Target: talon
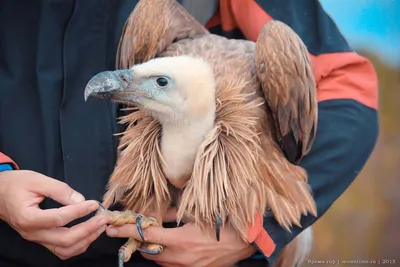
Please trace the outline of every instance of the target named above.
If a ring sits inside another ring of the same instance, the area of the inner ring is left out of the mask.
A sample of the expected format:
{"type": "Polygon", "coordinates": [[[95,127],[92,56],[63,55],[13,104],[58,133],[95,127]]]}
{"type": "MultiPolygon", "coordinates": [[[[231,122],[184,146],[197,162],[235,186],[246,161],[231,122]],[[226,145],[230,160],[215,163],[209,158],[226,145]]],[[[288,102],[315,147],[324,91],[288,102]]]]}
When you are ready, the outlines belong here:
{"type": "Polygon", "coordinates": [[[220,216],[218,216],[216,222],[216,236],[218,243],[220,240],[220,233],[222,222],[222,217],[220,216]]]}
{"type": "Polygon", "coordinates": [[[157,255],[163,250],[149,250],[138,248],[137,249],[137,250],[143,253],[151,255],[157,255]]]}
{"type": "Polygon", "coordinates": [[[101,213],[107,212],[108,211],[99,201],[95,201],[99,204],[98,210],[97,208],[96,215],[97,215],[101,213]]]}
{"type": "Polygon", "coordinates": [[[99,205],[98,211],[106,211],[107,209],[103,206],[101,202],[97,201],[99,205]]]}
{"type": "Polygon", "coordinates": [[[145,240],[142,228],[142,222],[143,218],[142,215],[138,215],[136,218],[136,224],[138,232],[143,242],[145,242],[145,240]]]}
{"type": "Polygon", "coordinates": [[[120,250],[118,254],[118,267],[124,267],[124,261],[125,255],[124,251],[120,250]]]}

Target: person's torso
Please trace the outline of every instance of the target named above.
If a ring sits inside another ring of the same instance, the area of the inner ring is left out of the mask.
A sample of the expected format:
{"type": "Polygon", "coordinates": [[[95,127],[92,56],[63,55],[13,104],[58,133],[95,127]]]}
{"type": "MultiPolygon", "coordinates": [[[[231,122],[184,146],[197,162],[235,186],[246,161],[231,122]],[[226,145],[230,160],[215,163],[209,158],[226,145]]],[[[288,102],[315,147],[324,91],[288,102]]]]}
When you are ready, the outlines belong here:
{"type": "MultiPolygon", "coordinates": [[[[124,23],[138,1],[126,0],[98,0],[94,1],[52,0],[34,1],[28,0],[16,1],[8,0],[1,2],[0,9],[0,150],[9,156],[23,169],[33,170],[66,182],[89,199],[101,200],[106,183],[115,163],[117,141],[113,135],[117,130],[117,107],[110,102],[97,99],[90,99],[85,103],[83,92],[87,81],[95,74],[103,70],[115,68],[115,55],[119,39],[124,23]]],[[[24,240],[4,222],[0,222],[0,266],[77,266],[75,261],[61,261],[41,246],[24,240]]],[[[88,252],[76,258],[78,260],[93,259],[93,263],[85,266],[110,266],[105,263],[109,260],[115,265],[117,258],[118,249],[124,240],[108,238],[104,235],[89,247],[88,252]]],[[[42,208],[51,208],[59,205],[49,199],[42,203],[42,208]]]]}

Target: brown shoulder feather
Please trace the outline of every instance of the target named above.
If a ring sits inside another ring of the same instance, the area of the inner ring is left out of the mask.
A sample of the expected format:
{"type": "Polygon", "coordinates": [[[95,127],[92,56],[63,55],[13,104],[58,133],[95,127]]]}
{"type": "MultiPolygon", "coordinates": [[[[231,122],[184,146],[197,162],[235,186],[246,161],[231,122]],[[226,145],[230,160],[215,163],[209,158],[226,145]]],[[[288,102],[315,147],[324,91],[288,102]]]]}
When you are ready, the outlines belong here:
{"type": "Polygon", "coordinates": [[[173,42],[196,35],[209,33],[200,23],[199,23],[175,0],[148,0],[146,1],[140,1],[130,15],[124,27],[117,51],[116,67],[119,69],[127,69],[133,65],[145,62],[155,57],[173,42]]]}

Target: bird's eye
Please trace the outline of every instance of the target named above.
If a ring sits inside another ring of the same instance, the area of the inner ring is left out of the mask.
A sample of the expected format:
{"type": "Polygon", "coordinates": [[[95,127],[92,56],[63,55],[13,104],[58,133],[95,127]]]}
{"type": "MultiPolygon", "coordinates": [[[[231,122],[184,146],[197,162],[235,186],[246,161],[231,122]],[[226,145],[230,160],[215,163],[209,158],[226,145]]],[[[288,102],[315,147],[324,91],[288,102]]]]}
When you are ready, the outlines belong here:
{"type": "Polygon", "coordinates": [[[160,77],[159,79],[158,77],[156,81],[159,86],[164,87],[167,85],[168,85],[168,80],[166,78],[160,77]]]}

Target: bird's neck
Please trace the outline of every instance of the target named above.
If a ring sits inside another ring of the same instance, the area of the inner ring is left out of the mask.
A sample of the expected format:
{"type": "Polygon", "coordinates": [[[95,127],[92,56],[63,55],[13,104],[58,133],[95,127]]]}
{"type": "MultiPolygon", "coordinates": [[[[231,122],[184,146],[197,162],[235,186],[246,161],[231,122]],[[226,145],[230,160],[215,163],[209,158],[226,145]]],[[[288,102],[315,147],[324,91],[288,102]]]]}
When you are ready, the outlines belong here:
{"type": "Polygon", "coordinates": [[[165,175],[172,185],[182,189],[192,173],[194,161],[199,148],[204,139],[205,135],[214,127],[215,113],[212,113],[199,120],[189,122],[185,121],[172,123],[162,123],[163,128],[161,140],[161,152],[165,161],[162,165],[163,171],[165,175]]]}

